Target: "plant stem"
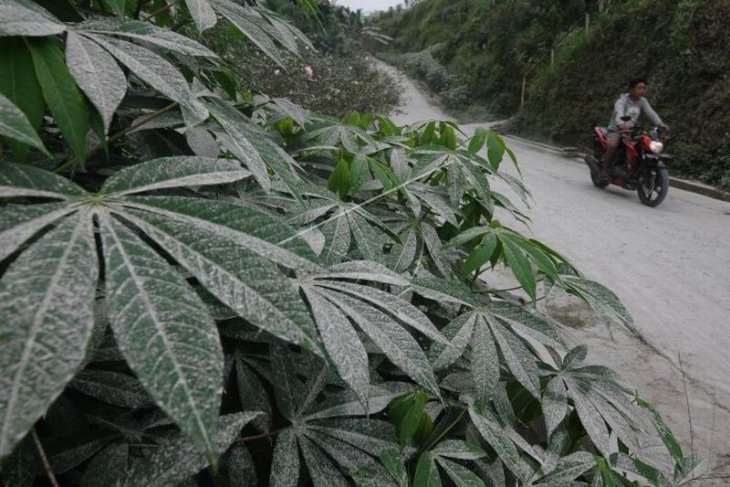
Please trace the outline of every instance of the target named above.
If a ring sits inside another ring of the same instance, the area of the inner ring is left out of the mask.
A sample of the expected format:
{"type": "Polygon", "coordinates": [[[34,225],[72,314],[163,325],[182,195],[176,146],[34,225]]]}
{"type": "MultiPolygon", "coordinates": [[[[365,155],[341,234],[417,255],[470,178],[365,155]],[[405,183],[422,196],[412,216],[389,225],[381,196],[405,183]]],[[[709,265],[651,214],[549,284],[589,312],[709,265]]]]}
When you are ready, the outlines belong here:
{"type": "Polygon", "coordinates": [[[58,482],[54,474],[49,461],[35,429],[34,427],[31,431],[31,434],[39,455],[44,469],[49,481],[53,487],[60,487],[58,482]]]}
{"type": "Polygon", "coordinates": [[[274,436],[281,432],[283,430],[279,429],[257,435],[252,436],[248,437],[239,438],[235,443],[247,443],[256,441],[274,436]]]}
{"type": "Polygon", "coordinates": [[[160,14],[165,12],[171,8],[176,2],[177,4],[177,0],[172,0],[164,6],[153,12],[141,20],[146,22],[160,14]]]}
{"type": "MultiPolygon", "coordinates": [[[[133,130],[143,125],[178,106],[178,102],[174,102],[140,119],[124,129],[109,137],[106,144],[111,144],[133,130]]],[[[71,167],[76,162],[76,158],[74,157],[62,164],[55,170],[56,174],[62,172],[71,167]]],[[[91,148],[87,155],[90,155],[96,152],[105,146],[104,143],[100,143],[91,148]]]]}

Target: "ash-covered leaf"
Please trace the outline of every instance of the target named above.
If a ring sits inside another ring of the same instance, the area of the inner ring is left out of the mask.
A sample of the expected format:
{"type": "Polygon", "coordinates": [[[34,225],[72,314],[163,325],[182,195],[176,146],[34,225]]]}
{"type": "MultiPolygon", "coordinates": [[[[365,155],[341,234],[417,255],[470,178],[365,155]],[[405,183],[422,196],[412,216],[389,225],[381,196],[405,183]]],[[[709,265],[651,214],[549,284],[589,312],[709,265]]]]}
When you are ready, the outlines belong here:
{"type": "MultiPolygon", "coordinates": [[[[144,485],[146,487],[166,487],[182,481],[195,474],[210,464],[211,460],[201,453],[199,449],[184,436],[180,434],[176,434],[161,446],[157,448],[145,459],[134,463],[124,476],[119,479],[116,485],[123,487],[135,487],[144,485]]],[[[260,413],[257,412],[241,412],[220,417],[215,435],[218,439],[214,452],[215,457],[223,455],[239,434],[242,428],[260,413]]]]}
{"type": "Polygon", "coordinates": [[[117,372],[92,369],[81,371],[69,385],[69,387],[108,404],[129,408],[140,408],[154,404],[150,397],[136,378],[117,372]]]}
{"type": "Polygon", "coordinates": [[[68,32],[66,42],[66,62],[70,72],[81,89],[98,110],[102,117],[104,124],[104,133],[108,132],[113,117],[127,91],[127,80],[124,73],[110,54],[100,46],[91,40],[73,32],[68,32]]]}
{"type": "Polygon", "coordinates": [[[93,307],[98,271],[91,219],[87,213],[83,212],[67,219],[24,252],[10,266],[0,281],[0,334],[3,338],[3,352],[0,357],[0,458],[6,457],[58,396],[80,367],[85,357],[86,346],[94,324],[93,307]]]}
{"type": "Polygon", "coordinates": [[[223,360],[220,341],[215,325],[207,312],[204,304],[182,277],[130,230],[105,213],[102,217],[101,231],[106,269],[106,296],[110,321],[118,345],[129,365],[147,391],[158,404],[211,460],[216,457],[216,423],[222,389],[223,360]]]}
{"type": "Polygon", "coordinates": [[[4,0],[0,6],[0,36],[36,36],[41,37],[54,35],[64,32],[66,29],[64,25],[56,19],[47,11],[35,3],[28,0],[4,0]]]}

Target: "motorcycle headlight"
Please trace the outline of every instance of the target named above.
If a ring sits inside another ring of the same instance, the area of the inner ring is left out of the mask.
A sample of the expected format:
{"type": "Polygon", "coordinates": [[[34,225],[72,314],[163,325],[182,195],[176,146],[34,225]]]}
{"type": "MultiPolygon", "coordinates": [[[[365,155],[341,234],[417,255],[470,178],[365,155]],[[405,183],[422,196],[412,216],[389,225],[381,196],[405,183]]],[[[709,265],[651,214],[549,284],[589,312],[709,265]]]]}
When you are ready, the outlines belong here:
{"type": "Polygon", "coordinates": [[[664,149],[664,145],[662,142],[656,141],[651,141],[650,144],[650,148],[653,152],[657,154],[661,153],[664,149]]]}

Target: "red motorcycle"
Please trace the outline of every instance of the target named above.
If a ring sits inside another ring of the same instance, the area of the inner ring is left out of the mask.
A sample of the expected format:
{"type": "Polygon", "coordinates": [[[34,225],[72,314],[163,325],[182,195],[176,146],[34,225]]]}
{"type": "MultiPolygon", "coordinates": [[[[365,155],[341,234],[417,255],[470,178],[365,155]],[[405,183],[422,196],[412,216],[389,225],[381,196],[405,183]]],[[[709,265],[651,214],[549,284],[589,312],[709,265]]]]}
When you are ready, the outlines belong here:
{"type": "MultiPolygon", "coordinates": [[[[594,154],[585,156],[585,161],[590,169],[591,178],[595,186],[602,189],[611,184],[615,185],[628,190],[637,190],[639,198],[642,204],[652,207],[656,207],[666,198],[669,187],[669,180],[667,162],[673,157],[664,153],[663,130],[657,126],[648,132],[636,127],[621,132],[621,143],[617,152],[613,166],[610,183],[603,181],[601,177],[602,161],[607,145],[607,138],[608,130],[603,127],[595,127],[594,132],[594,154]]],[[[631,120],[625,116],[624,121],[631,120]]]]}

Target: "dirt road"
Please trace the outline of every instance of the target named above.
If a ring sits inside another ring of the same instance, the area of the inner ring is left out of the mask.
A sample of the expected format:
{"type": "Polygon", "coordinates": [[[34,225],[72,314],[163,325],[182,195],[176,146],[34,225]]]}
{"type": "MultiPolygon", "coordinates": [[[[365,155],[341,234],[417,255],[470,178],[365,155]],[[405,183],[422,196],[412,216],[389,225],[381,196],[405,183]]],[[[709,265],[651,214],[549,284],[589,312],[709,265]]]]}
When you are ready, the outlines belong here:
{"type": "MultiPolygon", "coordinates": [[[[618,189],[598,190],[592,186],[586,167],[570,159],[541,150],[530,144],[511,139],[507,142],[515,151],[534,201],[530,214],[533,220],[531,230],[535,236],[567,255],[584,274],[608,286],[620,297],[633,316],[643,340],[618,332],[612,342],[600,325],[589,323],[573,332],[577,340],[588,343],[594,360],[612,366],[626,377],[663,412],[687,448],[711,459],[717,468],[730,460],[730,269],[730,204],[672,188],[667,199],[658,209],[641,206],[635,193],[618,189]],[[687,402],[691,411],[692,427],[691,435],[687,402]]],[[[401,78],[404,89],[401,111],[393,117],[401,123],[448,118],[415,84],[384,64],[384,69],[401,78]]],[[[463,126],[469,134],[480,124],[463,126]]]]}

